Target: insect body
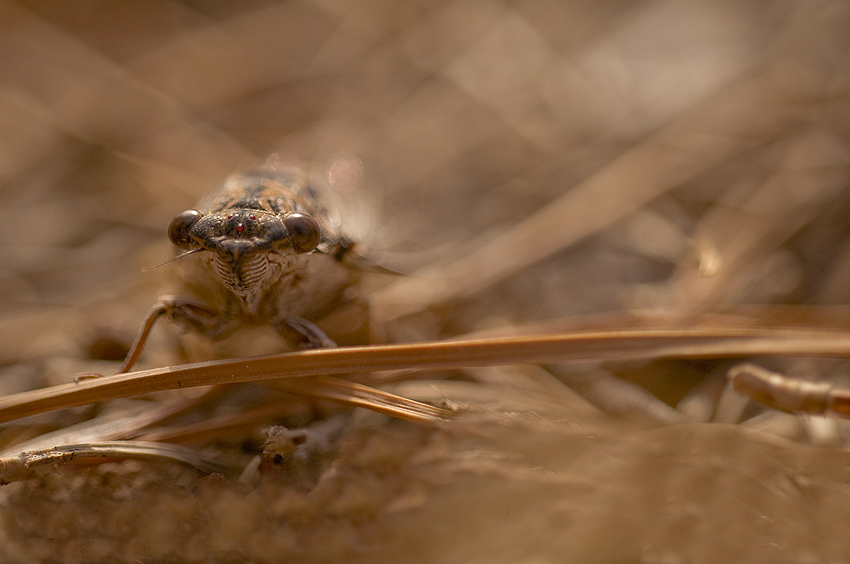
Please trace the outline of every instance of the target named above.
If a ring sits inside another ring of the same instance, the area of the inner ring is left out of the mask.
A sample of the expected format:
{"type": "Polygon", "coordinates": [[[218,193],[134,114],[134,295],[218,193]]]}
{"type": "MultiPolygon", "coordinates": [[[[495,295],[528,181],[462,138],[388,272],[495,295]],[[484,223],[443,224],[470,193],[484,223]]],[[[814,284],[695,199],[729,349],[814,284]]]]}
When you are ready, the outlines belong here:
{"type": "Polygon", "coordinates": [[[352,290],[359,280],[358,268],[349,255],[353,244],[339,233],[339,227],[300,172],[258,171],[234,174],[194,208],[176,215],[169,226],[169,238],[175,246],[185,251],[180,257],[184,267],[182,286],[178,294],[161,297],[151,310],[121,370],[128,371],[137,359],[148,333],[158,317],[166,315],[183,327],[208,337],[222,337],[245,325],[271,325],[290,341],[305,347],[334,346],[334,342],[313,323],[356,299],[352,290]]]}

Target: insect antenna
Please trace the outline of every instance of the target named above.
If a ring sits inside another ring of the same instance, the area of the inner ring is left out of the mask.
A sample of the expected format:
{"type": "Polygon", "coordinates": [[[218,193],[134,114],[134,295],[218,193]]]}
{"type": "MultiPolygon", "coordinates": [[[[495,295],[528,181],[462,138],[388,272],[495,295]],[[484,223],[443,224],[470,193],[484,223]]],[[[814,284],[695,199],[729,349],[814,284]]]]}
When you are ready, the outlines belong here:
{"type": "Polygon", "coordinates": [[[205,250],[200,247],[185,252],[168,259],[161,263],[154,266],[149,267],[145,267],[141,270],[144,272],[147,272],[163,266],[167,264],[191,254],[205,250]]]}

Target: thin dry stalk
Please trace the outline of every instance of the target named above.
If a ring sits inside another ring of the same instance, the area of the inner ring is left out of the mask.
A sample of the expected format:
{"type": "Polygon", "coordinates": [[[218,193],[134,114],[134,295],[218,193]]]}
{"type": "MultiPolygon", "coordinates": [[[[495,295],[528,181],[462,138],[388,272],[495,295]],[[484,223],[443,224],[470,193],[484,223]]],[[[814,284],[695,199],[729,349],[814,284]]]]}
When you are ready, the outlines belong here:
{"type": "Polygon", "coordinates": [[[424,269],[413,278],[402,280],[376,295],[372,304],[384,319],[390,319],[425,309],[429,306],[463,298],[515,273],[638,210],[648,202],[704,171],[775,135],[789,124],[788,110],[777,97],[770,72],[728,86],[709,100],[690,110],[656,133],[621,155],[603,169],[523,221],[498,235],[479,242],[475,251],[453,263],[424,269]],[[755,104],[763,109],[757,113],[750,111],[755,104]]]}
{"type": "MultiPolygon", "coordinates": [[[[313,350],[233,360],[204,362],[83,380],[75,384],[67,384],[0,397],[0,421],[5,422],[40,413],[117,398],[190,387],[289,378],[298,378],[401,369],[442,369],[504,364],[561,362],[566,361],[608,361],[663,358],[700,358],[745,356],[762,354],[850,356],[850,332],[837,330],[742,328],[677,328],[555,334],[542,336],[454,341],[313,350]]],[[[365,399],[359,389],[340,393],[335,385],[328,390],[328,398],[387,412],[388,404],[382,392],[373,391],[371,399],[365,399]]],[[[434,407],[396,397],[395,415],[408,418],[415,412],[427,420],[435,417],[434,407]],[[404,411],[400,406],[410,409],[410,413],[404,411]]]]}
{"type": "Polygon", "coordinates": [[[115,459],[119,460],[129,458],[153,460],[168,460],[180,462],[193,466],[204,472],[222,472],[227,468],[215,461],[202,456],[198,452],[180,446],[153,442],[131,441],[120,441],[58,446],[48,449],[24,452],[17,455],[0,458],[0,485],[23,479],[31,469],[41,466],[73,462],[89,462],[104,459],[115,459]]]}
{"type": "Polygon", "coordinates": [[[831,382],[813,382],[790,378],[751,363],[744,363],[732,367],[728,373],[728,378],[735,390],[773,409],[793,413],[803,413],[819,415],[829,413],[845,418],[850,418],[850,391],[836,388],[831,382]]]}

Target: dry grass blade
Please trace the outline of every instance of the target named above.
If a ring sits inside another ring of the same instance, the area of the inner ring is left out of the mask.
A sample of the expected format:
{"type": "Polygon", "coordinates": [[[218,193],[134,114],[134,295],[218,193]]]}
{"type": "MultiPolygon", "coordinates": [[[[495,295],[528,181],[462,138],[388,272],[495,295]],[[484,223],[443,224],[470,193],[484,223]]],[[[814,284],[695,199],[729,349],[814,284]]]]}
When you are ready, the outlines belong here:
{"type": "Polygon", "coordinates": [[[189,443],[199,444],[206,441],[221,440],[226,437],[249,432],[267,425],[270,421],[294,410],[299,402],[293,401],[277,401],[257,407],[249,407],[235,413],[204,419],[194,424],[180,425],[172,427],[164,426],[144,432],[135,438],[136,440],[184,444],[189,443]]]}
{"type": "Polygon", "coordinates": [[[44,434],[22,443],[0,450],[0,456],[4,456],[14,452],[41,450],[60,445],[100,442],[128,438],[141,429],[162,421],[174,411],[171,405],[165,404],[141,408],[124,410],[120,416],[108,416],[100,417],[44,434]]]}
{"type": "Polygon", "coordinates": [[[791,413],[804,413],[820,415],[830,413],[846,418],[850,418],[850,392],[834,388],[831,382],[815,382],[793,379],[751,363],[744,363],[732,367],[728,373],[728,379],[737,391],[771,408],[791,413]]]}
{"type": "Polygon", "coordinates": [[[107,442],[61,446],[43,450],[30,451],[0,459],[0,485],[25,478],[29,470],[38,466],[96,459],[125,459],[129,458],[155,460],[171,460],[191,465],[205,472],[222,472],[227,468],[212,460],[205,458],[195,451],[181,446],[153,442],[131,441],[107,442]]]}
{"type": "Polygon", "coordinates": [[[421,424],[432,424],[444,421],[453,413],[449,410],[415,401],[361,384],[326,376],[315,377],[317,378],[288,380],[283,387],[299,394],[323,399],[332,400],[382,413],[421,424]]]}
{"type": "MultiPolygon", "coordinates": [[[[214,361],[121,374],[10,395],[0,399],[0,421],[8,421],[40,413],[117,398],[188,387],[336,374],[421,368],[443,369],[502,364],[539,363],[566,361],[610,361],[632,359],[725,357],[764,354],[850,356],[850,332],[834,330],[708,327],[688,329],[681,328],[582,332],[525,337],[452,341],[314,350],[233,360],[214,361]]],[[[362,405],[363,400],[358,391],[348,398],[351,403],[362,405]]]]}
{"type": "Polygon", "coordinates": [[[372,304],[388,319],[421,310],[433,304],[464,297],[506,277],[611,224],[688,179],[752,146],[756,139],[770,138],[787,125],[786,110],[777,101],[769,72],[730,86],[708,101],[679,117],[669,125],[620,156],[603,169],[538,212],[494,238],[481,242],[478,249],[454,263],[424,270],[417,277],[403,280],[375,296],[372,304]],[[757,104],[764,110],[756,114],[749,109],[757,104]]]}
{"type": "MultiPolygon", "coordinates": [[[[803,134],[782,148],[781,168],[752,187],[746,181],[729,189],[715,207],[702,218],[691,235],[695,240],[712,247],[711,268],[698,270],[682,263],[671,282],[671,294],[678,300],[677,309],[698,310],[714,307],[719,303],[737,303],[748,299],[747,291],[758,277],[776,258],[776,251],[799,231],[812,224],[825,207],[833,205],[837,195],[847,183],[846,150],[842,142],[821,131],[803,134]]],[[[782,283],[782,270],[778,269],[773,284],[782,283]]]]}

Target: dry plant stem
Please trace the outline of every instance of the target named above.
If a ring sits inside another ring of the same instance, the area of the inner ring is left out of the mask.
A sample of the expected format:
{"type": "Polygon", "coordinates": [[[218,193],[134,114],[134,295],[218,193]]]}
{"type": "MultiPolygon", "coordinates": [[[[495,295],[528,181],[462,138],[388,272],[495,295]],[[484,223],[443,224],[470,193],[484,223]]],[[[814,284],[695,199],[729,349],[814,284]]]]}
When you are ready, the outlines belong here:
{"type": "Polygon", "coordinates": [[[735,84],[717,94],[711,99],[682,115],[667,126],[618,157],[606,167],[536,213],[497,236],[481,243],[478,249],[453,264],[437,268],[426,268],[415,277],[402,280],[373,297],[372,304],[381,319],[388,320],[421,310],[431,305],[467,296],[540,260],[613,223],[686,180],[774,135],[787,126],[786,110],[777,96],[770,73],[764,73],[735,84]]]}
{"type": "Polygon", "coordinates": [[[221,472],[227,470],[224,466],[199,455],[196,451],[179,446],[152,442],[130,441],[119,441],[61,446],[44,450],[28,451],[15,456],[0,458],[0,485],[25,478],[28,470],[37,466],[95,459],[125,459],[129,458],[171,460],[191,465],[204,472],[221,472]]]}
{"type": "Polygon", "coordinates": [[[602,369],[580,372],[573,372],[556,365],[550,368],[562,382],[591,404],[611,415],[644,422],[651,421],[655,423],[670,424],[681,423],[687,420],[680,412],[664,403],[645,389],[625,381],[602,369]]]}
{"type": "Polygon", "coordinates": [[[115,417],[103,416],[41,435],[33,439],[0,450],[0,456],[15,452],[40,450],[61,445],[108,441],[124,439],[134,435],[143,429],[161,422],[169,417],[174,413],[173,404],[167,403],[163,405],[151,406],[140,409],[130,409],[121,417],[115,417]]]}
{"type": "MultiPolygon", "coordinates": [[[[228,132],[207,121],[201,129],[189,116],[195,115],[198,109],[180,98],[152,77],[132,71],[79,38],[67,33],[29,10],[7,2],[3,6],[5,21],[25,22],[29,37],[39,37],[38,46],[32,50],[37,59],[49,60],[61,52],[64,57],[74,57],[80,69],[84,68],[89,80],[82,81],[72,73],[50,73],[53,88],[67,96],[67,100],[89,100],[92,85],[98,85],[97,91],[106,99],[135,101],[124,107],[126,119],[133,119],[132,108],[144,108],[144,122],[138,122],[141,137],[148,140],[163,128],[167,128],[169,139],[185,147],[210,147],[212,136],[216,141],[217,159],[208,161],[211,165],[255,159],[256,155],[228,132]]],[[[48,123],[55,129],[80,139],[92,139],[92,132],[72,104],[56,104],[45,106],[34,101],[23,103],[20,96],[4,96],[4,100],[22,106],[21,110],[34,119],[48,123]]],[[[197,183],[198,175],[193,174],[191,166],[171,167],[159,160],[146,161],[144,156],[124,152],[121,158],[143,164],[151,173],[164,176],[178,173],[188,183],[197,183]]],[[[221,170],[222,175],[228,171],[230,165],[224,164],[221,170]]]]}
{"type": "Polygon", "coordinates": [[[204,420],[197,423],[172,427],[163,426],[143,433],[133,439],[144,441],[149,441],[175,443],[199,443],[204,441],[219,440],[229,435],[255,430],[284,415],[291,414],[297,407],[297,403],[294,397],[291,401],[276,401],[269,404],[243,410],[237,413],[233,413],[204,420]]]}
{"type": "Polygon", "coordinates": [[[767,259],[794,234],[811,223],[834,196],[838,186],[843,186],[847,168],[833,156],[835,149],[816,133],[801,136],[784,149],[781,168],[771,177],[754,188],[745,183],[733,188],[701,219],[693,235],[697,241],[711,241],[719,266],[717,273],[707,277],[689,265],[682,264],[671,282],[672,294],[680,299],[679,307],[698,311],[716,303],[736,303],[743,298],[735,293],[750,285],[743,283],[760,270],[754,266],[767,259]],[[822,164],[830,157],[836,160],[832,167],[822,164]]]}
{"type": "MultiPolygon", "coordinates": [[[[51,432],[36,437],[0,450],[0,457],[25,451],[43,450],[62,445],[90,443],[98,443],[135,438],[146,429],[154,427],[160,428],[163,424],[180,415],[194,409],[226,392],[224,387],[214,387],[197,396],[133,408],[122,411],[121,417],[102,416],[51,432]]],[[[289,406],[278,403],[276,413],[283,412],[289,406]]],[[[164,440],[159,438],[149,438],[147,433],[143,440],[152,441],[164,440]]],[[[271,417],[267,415],[265,421],[271,417]]]]}
{"type": "MultiPolygon", "coordinates": [[[[186,387],[298,377],[418,368],[442,369],[505,364],[532,363],[538,364],[566,361],[608,361],[633,359],[728,357],[764,354],[799,355],[850,356],[850,332],[800,329],[676,328],[664,329],[591,332],[525,337],[324,349],[232,360],[217,361],[154,369],[93,379],[10,395],[0,399],[0,423],[40,413],[112,399],[186,387]]],[[[428,406],[421,412],[424,418],[431,419],[433,407],[428,406]]],[[[408,407],[414,408],[418,402],[408,401],[408,407]]]]}
{"type": "Polygon", "coordinates": [[[323,399],[339,401],[353,406],[362,407],[419,423],[431,423],[444,420],[451,414],[448,410],[417,402],[411,404],[411,400],[386,392],[357,383],[326,376],[320,376],[315,378],[305,379],[290,379],[284,381],[283,388],[299,394],[323,399]]]}
{"type": "Polygon", "coordinates": [[[733,366],[728,373],[728,379],[738,392],[771,408],[791,413],[800,413],[819,414],[832,413],[844,418],[850,418],[850,390],[835,390],[830,382],[812,382],[790,378],[750,363],[733,366]]]}

